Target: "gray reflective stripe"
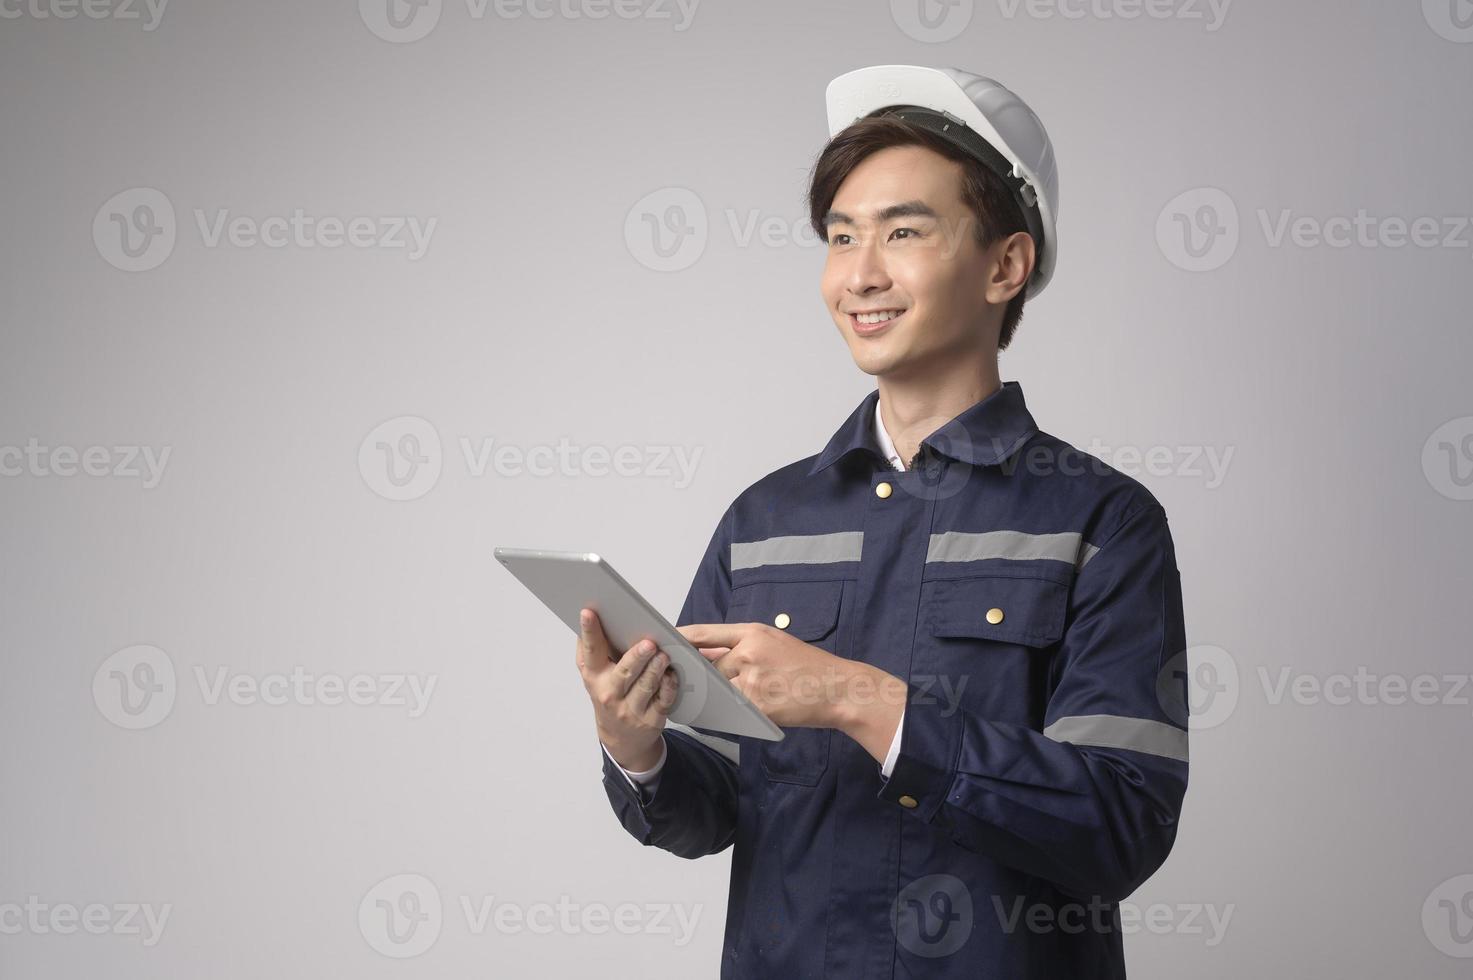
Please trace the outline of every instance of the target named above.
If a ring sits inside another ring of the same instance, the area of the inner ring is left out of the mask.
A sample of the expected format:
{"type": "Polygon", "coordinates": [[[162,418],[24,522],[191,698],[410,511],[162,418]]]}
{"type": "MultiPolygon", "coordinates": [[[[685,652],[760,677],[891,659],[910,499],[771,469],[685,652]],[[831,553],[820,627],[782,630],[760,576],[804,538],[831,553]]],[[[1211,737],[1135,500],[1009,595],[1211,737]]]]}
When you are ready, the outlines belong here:
{"type": "Polygon", "coordinates": [[[1078,744],[1130,750],[1188,762],[1188,732],[1169,724],[1153,720],[1114,715],[1085,715],[1060,718],[1045,728],[1042,734],[1056,741],[1078,744]]]}
{"type": "Polygon", "coordinates": [[[930,535],[926,562],[948,562],[999,559],[1021,560],[1042,559],[1057,560],[1081,566],[1099,549],[1082,540],[1079,532],[1042,533],[1038,534],[1009,530],[984,532],[948,532],[930,535]]]}
{"type": "Polygon", "coordinates": [[[824,534],[779,536],[751,542],[732,542],[731,547],[731,571],[773,564],[822,563],[860,561],[863,531],[849,531],[824,534]]]}
{"type": "Polygon", "coordinates": [[[740,761],[739,743],[722,737],[709,735],[696,731],[686,726],[673,722],[667,722],[668,727],[675,729],[688,736],[704,744],[725,757],[733,763],[739,765],[740,761]]]}

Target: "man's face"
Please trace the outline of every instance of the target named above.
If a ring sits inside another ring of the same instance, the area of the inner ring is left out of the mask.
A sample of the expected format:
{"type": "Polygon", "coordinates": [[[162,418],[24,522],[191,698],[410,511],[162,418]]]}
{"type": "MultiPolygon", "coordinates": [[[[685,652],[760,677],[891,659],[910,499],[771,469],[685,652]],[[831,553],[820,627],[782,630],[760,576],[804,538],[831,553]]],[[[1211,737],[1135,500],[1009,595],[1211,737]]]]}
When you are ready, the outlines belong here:
{"type": "Polygon", "coordinates": [[[850,173],[838,190],[828,216],[829,245],[821,286],[825,302],[860,369],[871,375],[924,372],[959,355],[977,356],[996,346],[1000,311],[988,325],[986,291],[993,255],[1008,239],[983,252],[975,241],[976,219],[961,197],[962,167],[957,163],[921,146],[890,147],[870,155],[850,173]],[[873,325],[860,314],[900,311],[899,318],[873,325]]]}

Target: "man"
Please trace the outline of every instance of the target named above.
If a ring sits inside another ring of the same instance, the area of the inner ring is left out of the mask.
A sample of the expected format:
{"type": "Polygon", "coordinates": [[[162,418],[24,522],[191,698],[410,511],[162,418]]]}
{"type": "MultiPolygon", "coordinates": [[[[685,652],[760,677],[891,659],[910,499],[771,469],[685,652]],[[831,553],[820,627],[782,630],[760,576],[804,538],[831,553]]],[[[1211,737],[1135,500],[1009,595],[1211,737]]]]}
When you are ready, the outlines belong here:
{"type": "Polygon", "coordinates": [[[1001,382],[996,356],[1013,338],[1026,294],[1038,295],[1055,267],[1057,183],[1051,146],[1036,115],[998,82],[955,70],[886,65],[844,74],[828,87],[831,140],[816,163],[810,191],[811,221],[829,247],[821,294],[856,364],[878,383],[819,453],[773,472],[738,495],[717,524],[676,626],[786,733],[781,742],[665,728],[676,688],[665,655],[639,645],[617,657],[588,610],[576,653],[603,746],[605,790],[623,826],[641,842],[692,859],[734,845],[722,978],[1052,977],[1076,980],[1125,976],[1118,905],[1162,864],[1173,843],[1187,779],[1186,691],[1172,660],[1185,649],[1180,580],[1164,509],[1142,485],[1036,427],[1017,381],[1001,382]]]}

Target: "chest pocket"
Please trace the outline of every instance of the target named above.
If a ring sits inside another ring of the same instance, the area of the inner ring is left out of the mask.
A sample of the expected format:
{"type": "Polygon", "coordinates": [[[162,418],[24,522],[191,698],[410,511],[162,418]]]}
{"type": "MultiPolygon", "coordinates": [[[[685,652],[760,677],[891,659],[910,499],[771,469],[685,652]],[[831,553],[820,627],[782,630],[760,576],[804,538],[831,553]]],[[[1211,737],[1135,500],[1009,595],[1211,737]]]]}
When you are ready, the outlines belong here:
{"type": "Polygon", "coordinates": [[[994,574],[926,583],[923,596],[921,628],[912,665],[912,680],[930,685],[931,692],[945,706],[965,707],[993,720],[1040,726],[1048,696],[1050,657],[1048,651],[1064,637],[1070,587],[1050,579],[994,574]]]}
{"type": "MultiPolygon", "coordinates": [[[[839,649],[841,611],[845,583],[841,581],[817,582],[761,582],[738,587],[733,591],[726,622],[759,622],[782,630],[798,639],[835,654],[844,655],[839,649]]],[[[769,781],[816,787],[828,766],[833,730],[807,727],[784,728],[785,737],[781,742],[759,741],[745,743],[760,746],[758,757],[763,774],[769,781]]]]}
{"type": "Polygon", "coordinates": [[[1063,636],[1068,594],[1068,587],[1048,579],[1004,576],[980,576],[971,578],[930,583],[930,598],[925,606],[929,632],[936,637],[972,638],[1039,647],[1051,646],[1063,636]]]}

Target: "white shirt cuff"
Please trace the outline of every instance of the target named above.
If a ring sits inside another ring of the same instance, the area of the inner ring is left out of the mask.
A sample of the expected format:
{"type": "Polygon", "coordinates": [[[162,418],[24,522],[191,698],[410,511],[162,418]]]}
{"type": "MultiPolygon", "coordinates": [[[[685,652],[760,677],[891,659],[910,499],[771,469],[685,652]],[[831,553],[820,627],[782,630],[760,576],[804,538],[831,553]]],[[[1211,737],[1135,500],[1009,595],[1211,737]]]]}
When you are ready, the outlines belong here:
{"type": "Polygon", "coordinates": [[[657,790],[660,774],[667,757],[667,751],[663,735],[660,741],[661,749],[660,756],[653,767],[645,771],[632,771],[625,769],[617,763],[600,740],[600,744],[608,757],[630,781],[632,785],[637,791],[641,785],[652,795],[657,790]]]}
{"type": "Polygon", "coordinates": [[[902,713],[884,762],[881,768],[881,774],[886,780],[890,777],[898,757],[903,729],[904,715],[904,707],[902,707],[902,713]]]}

